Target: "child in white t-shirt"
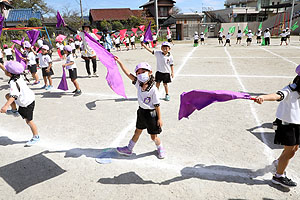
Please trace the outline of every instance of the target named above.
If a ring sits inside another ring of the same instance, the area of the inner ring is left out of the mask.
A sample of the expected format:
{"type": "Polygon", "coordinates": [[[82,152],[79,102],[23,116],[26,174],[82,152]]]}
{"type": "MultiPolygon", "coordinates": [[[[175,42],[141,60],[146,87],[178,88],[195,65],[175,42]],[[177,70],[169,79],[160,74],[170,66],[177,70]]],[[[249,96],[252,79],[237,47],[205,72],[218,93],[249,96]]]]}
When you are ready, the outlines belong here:
{"type": "Polygon", "coordinates": [[[147,131],[150,135],[152,140],[154,141],[157,148],[158,158],[163,159],[166,155],[165,150],[162,145],[160,138],[158,136],[161,132],[162,123],[160,107],[159,94],[158,89],[154,85],[154,78],[152,74],[152,69],[149,64],[144,62],[137,65],[135,69],[136,76],[130,73],[129,71],[119,59],[117,56],[115,59],[127,77],[131,80],[137,89],[137,92],[139,108],[137,112],[137,119],[135,132],[132,138],[129,142],[128,146],[122,147],[117,147],[117,152],[123,155],[129,156],[132,155],[133,149],[141,134],[143,129],[147,129],[147,131]]]}
{"type": "Polygon", "coordinates": [[[261,39],[262,33],[261,29],[258,29],[257,33],[256,34],[257,38],[256,36],[257,42],[257,44],[260,44],[261,43],[261,39]]]}
{"type": "Polygon", "coordinates": [[[54,73],[52,67],[52,60],[48,54],[49,47],[47,45],[43,45],[42,48],[42,53],[40,53],[38,54],[39,62],[39,66],[42,70],[42,73],[45,85],[41,88],[43,89],[50,90],[53,88],[52,82],[52,80],[51,76],[55,74],[54,73]],[[47,80],[49,81],[49,86],[47,81],[47,80]]]}
{"type": "Polygon", "coordinates": [[[160,84],[162,81],[165,89],[166,96],[165,94],[165,100],[168,101],[170,100],[169,92],[168,83],[171,83],[171,77],[174,78],[174,70],[173,63],[174,65],[173,58],[173,57],[170,52],[171,47],[169,42],[163,42],[161,47],[161,51],[154,51],[144,45],[145,48],[156,57],[157,63],[157,71],[155,75],[155,78],[156,86],[159,90],[160,84]]]}
{"type": "Polygon", "coordinates": [[[33,79],[35,80],[33,84],[34,85],[36,85],[40,83],[39,78],[37,72],[37,66],[36,57],[37,53],[36,53],[31,45],[28,41],[25,41],[24,44],[25,49],[28,53],[26,60],[27,62],[27,67],[32,75],[33,79]]]}
{"type": "Polygon", "coordinates": [[[194,47],[197,47],[199,42],[199,37],[198,32],[195,32],[194,35],[194,47]]]}
{"type": "Polygon", "coordinates": [[[79,57],[76,55],[76,48],[75,43],[73,38],[70,38],[69,41],[69,45],[70,45],[72,49],[72,53],[74,58],[77,57],[75,58],[79,57]]]}
{"type": "Polygon", "coordinates": [[[229,45],[230,46],[231,46],[230,41],[230,39],[233,34],[233,33],[228,32],[228,34],[226,36],[226,41],[224,46],[226,46],[227,42],[229,45]]]}
{"type": "Polygon", "coordinates": [[[125,40],[127,51],[129,51],[129,45],[130,43],[129,36],[130,35],[126,34],[125,40]]]}
{"type": "Polygon", "coordinates": [[[286,44],[287,45],[288,45],[287,41],[287,37],[285,36],[287,36],[286,32],[285,28],[280,35],[281,36],[281,40],[280,47],[284,41],[286,44]]]}
{"type": "Polygon", "coordinates": [[[218,33],[218,42],[219,44],[223,44],[223,34],[220,30],[218,33]]]}
{"type": "Polygon", "coordinates": [[[8,48],[8,45],[4,44],[3,46],[4,50],[5,51],[3,51],[6,56],[7,61],[14,60],[13,54],[14,50],[12,48],[8,48]]]}
{"type": "Polygon", "coordinates": [[[135,36],[132,32],[130,40],[132,49],[136,49],[135,42],[135,36]]]}
{"type": "Polygon", "coordinates": [[[116,49],[117,51],[121,51],[121,49],[120,45],[121,41],[120,36],[118,36],[115,41],[116,49]]]}
{"type": "Polygon", "coordinates": [[[140,34],[140,37],[141,49],[143,48],[144,40],[144,35],[142,34],[140,34]]]}
{"type": "Polygon", "coordinates": [[[237,44],[241,44],[242,39],[243,35],[242,31],[240,30],[238,30],[237,37],[236,45],[237,44]]]}
{"type": "Polygon", "coordinates": [[[153,48],[156,48],[157,44],[157,36],[156,32],[154,32],[152,38],[153,36],[153,48]]]}
{"type": "Polygon", "coordinates": [[[201,32],[200,37],[200,43],[201,45],[206,43],[204,43],[205,37],[205,36],[203,32],[201,32]]]}
{"type": "Polygon", "coordinates": [[[78,96],[82,94],[82,92],[77,81],[77,66],[76,66],[74,58],[72,54],[72,47],[70,45],[66,45],[64,48],[65,53],[66,57],[66,63],[62,65],[69,71],[69,76],[75,87],[76,89],[71,93],[74,93],[74,96],[78,96]]]}
{"type": "Polygon", "coordinates": [[[0,63],[0,67],[10,79],[9,82],[10,89],[10,93],[6,94],[7,103],[1,108],[1,113],[5,113],[10,114],[17,116],[21,115],[23,119],[25,119],[27,123],[31,129],[33,135],[32,139],[27,142],[25,146],[30,146],[36,144],[40,139],[38,133],[37,128],[33,120],[33,113],[35,105],[35,96],[33,91],[29,89],[29,88],[22,77],[20,77],[24,70],[24,66],[18,62],[14,61],[9,61],[4,66],[0,63]],[[9,106],[11,106],[13,110],[8,110],[9,106]],[[17,111],[17,104],[20,107],[17,111]]]}
{"type": "Polygon", "coordinates": [[[251,30],[249,30],[247,36],[247,41],[246,39],[247,45],[248,46],[252,45],[251,44],[253,35],[251,30]]]}

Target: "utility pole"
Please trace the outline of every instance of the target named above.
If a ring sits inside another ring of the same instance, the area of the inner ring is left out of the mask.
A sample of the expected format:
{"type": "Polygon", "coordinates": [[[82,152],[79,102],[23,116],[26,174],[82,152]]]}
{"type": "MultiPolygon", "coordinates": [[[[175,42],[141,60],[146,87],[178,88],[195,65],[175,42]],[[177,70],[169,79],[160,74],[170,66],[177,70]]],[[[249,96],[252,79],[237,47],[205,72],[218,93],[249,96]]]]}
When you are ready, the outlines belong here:
{"type": "Polygon", "coordinates": [[[155,0],[155,13],[156,17],[155,15],[156,21],[156,32],[158,32],[159,28],[158,15],[158,0],[155,0]]]}
{"type": "Polygon", "coordinates": [[[83,18],[83,11],[82,4],[82,0],[80,0],[80,4],[81,16],[82,20],[83,18]]]}
{"type": "Polygon", "coordinates": [[[289,30],[291,31],[291,30],[293,19],[294,8],[295,0],[293,0],[292,3],[292,9],[291,13],[290,20],[289,30]]]}

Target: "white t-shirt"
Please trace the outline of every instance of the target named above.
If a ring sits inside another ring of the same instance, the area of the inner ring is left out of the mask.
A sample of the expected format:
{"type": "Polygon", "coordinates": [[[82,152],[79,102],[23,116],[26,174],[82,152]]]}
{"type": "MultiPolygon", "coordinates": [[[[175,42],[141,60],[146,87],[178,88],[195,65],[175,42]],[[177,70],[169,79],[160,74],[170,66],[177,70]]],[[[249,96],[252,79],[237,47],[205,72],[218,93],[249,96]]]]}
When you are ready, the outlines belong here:
{"type": "Polygon", "coordinates": [[[247,37],[251,39],[253,36],[253,34],[252,33],[248,33],[247,36],[247,37]]]}
{"type": "Polygon", "coordinates": [[[72,54],[69,54],[66,59],[66,64],[71,63],[69,62],[74,62],[74,64],[72,65],[66,66],[66,69],[72,69],[77,68],[74,58],[72,54]]]}
{"type": "Polygon", "coordinates": [[[157,63],[157,71],[161,72],[162,73],[171,73],[171,65],[173,65],[173,57],[170,53],[170,52],[166,55],[164,55],[162,51],[158,50],[160,51],[154,51],[154,56],[156,57],[157,63]]]}
{"type": "Polygon", "coordinates": [[[39,47],[42,47],[43,45],[43,40],[39,39],[37,42],[39,47]]]}
{"type": "Polygon", "coordinates": [[[199,35],[194,35],[194,40],[199,40],[199,35]]]}
{"type": "Polygon", "coordinates": [[[204,39],[205,35],[204,37],[204,34],[200,34],[200,38],[203,39],[204,39]]]}
{"type": "Polygon", "coordinates": [[[1,48],[0,51],[0,58],[3,58],[3,54],[1,48]]]}
{"type": "Polygon", "coordinates": [[[142,36],[141,38],[140,36],[140,41],[143,42],[144,40],[144,36],[142,36]]]}
{"type": "Polygon", "coordinates": [[[62,52],[64,49],[64,44],[62,43],[60,45],[59,43],[59,48],[62,52]]]}
{"type": "Polygon", "coordinates": [[[291,84],[291,85],[284,87],[282,90],[278,91],[284,95],[284,97],[282,101],[281,101],[279,105],[276,113],[276,117],[280,119],[285,122],[297,124],[300,124],[300,101],[299,97],[300,97],[297,91],[292,91],[290,87],[295,88],[296,86],[296,84],[291,84]]]}
{"type": "Polygon", "coordinates": [[[256,35],[259,36],[261,36],[261,31],[258,31],[256,35]]]}
{"type": "Polygon", "coordinates": [[[171,39],[171,34],[169,34],[165,37],[168,39],[171,39]]]}
{"type": "Polygon", "coordinates": [[[70,42],[70,46],[72,47],[72,50],[76,49],[75,44],[73,41],[71,44],[70,42]]]}
{"type": "Polygon", "coordinates": [[[20,78],[15,81],[11,80],[9,84],[10,86],[10,96],[11,96],[17,99],[15,101],[18,106],[25,107],[29,106],[35,99],[35,96],[33,91],[31,90],[30,89],[25,82],[21,76],[20,78]],[[16,82],[18,83],[20,90],[20,92],[16,84],[16,82]]]}
{"type": "Polygon", "coordinates": [[[27,58],[28,62],[28,66],[35,65],[36,63],[36,56],[33,52],[29,52],[27,58]]]}
{"type": "Polygon", "coordinates": [[[155,41],[157,40],[157,35],[153,35],[152,37],[154,42],[155,41]]]}
{"type": "Polygon", "coordinates": [[[281,33],[280,36],[284,38],[288,35],[285,33],[281,33]]]}
{"type": "Polygon", "coordinates": [[[135,42],[135,36],[132,36],[130,39],[131,42],[135,42]]]}
{"type": "Polygon", "coordinates": [[[12,55],[12,49],[10,48],[6,48],[8,49],[4,49],[4,52],[6,56],[11,55],[12,55]]]}
{"type": "Polygon", "coordinates": [[[219,36],[218,37],[222,38],[223,37],[223,33],[219,33],[219,36]]]}
{"type": "Polygon", "coordinates": [[[80,46],[80,41],[76,40],[75,43],[75,45],[80,46]]]}
{"type": "Polygon", "coordinates": [[[152,87],[149,91],[142,91],[142,87],[140,85],[139,81],[136,81],[135,85],[137,89],[138,103],[141,108],[146,109],[155,109],[154,105],[160,104],[159,95],[159,93],[157,88],[154,84],[152,87]]]}
{"type": "Polygon", "coordinates": [[[45,68],[49,67],[49,63],[53,62],[52,61],[49,55],[48,54],[44,55],[43,56],[40,52],[38,55],[39,60],[39,64],[41,68],[45,68]]]}
{"type": "Polygon", "coordinates": [[[264,38],[269,38],[270,36],[270,32],[268,31],[269,32],[264,32],[264,38]]]}
{"type": "Polygon", "coordinates": [[[286,34],[287,36],[290,35],[290,31],[286,31],[286,34]]]}
{"type": "Polygon", "coordinates": [[[125,40],[128,45],[129,43],[129,39],[128,36],[125,40]]]}
{"type": "Polygon", "coordinates": [[[241,37],[243,37],[243,33],[237,33],[237,37],[243,38],[241,37]]]}
{"type": "Polygon", "coordinates": [[[116,37],[115,44],[120,44],[120,38],[118,37],[117,39],[116,37]]]}
{"type": "Polygon", "coordinates": [[[230,41],[231,35],[232,34],[227,34],[226,37],[226,39],[229,39],[230,41]]]}

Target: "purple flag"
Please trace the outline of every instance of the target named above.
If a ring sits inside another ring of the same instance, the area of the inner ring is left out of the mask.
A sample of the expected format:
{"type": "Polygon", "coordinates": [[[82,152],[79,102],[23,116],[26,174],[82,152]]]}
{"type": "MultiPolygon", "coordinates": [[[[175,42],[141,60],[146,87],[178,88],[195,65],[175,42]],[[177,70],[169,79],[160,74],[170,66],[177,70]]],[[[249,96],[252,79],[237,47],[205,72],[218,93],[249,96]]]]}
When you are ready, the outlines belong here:
{"type": "Polygon", "coordinates": [[[148,26],[144,35],[144,42],[154,41],[153,40],[151,28],[151,20],[148,26]]]}
{"type": "Polygon", "coordinates": [[[21,41],[19,40],[11,40],[12,42],[21,46],[22,46],[23,41],[24,43],[25,37],[23,37],[21,41]]]}
{"type": "Polygon", "coordinates": [[[35,44],[39,36],[40,32],[41,31],[37,30],[33,29],[34,30],[26,31],[26,32],[30,41],[29,41],[32,46],[35,44]]]}
{"type": "Polygon", "coordinates": [[[58,28],[62,25],[65,26],[65,21],[64,20],[61,16],[59,12],[60,11],[57,11],[57,15],[56,18],[57,16],[57,21],[56,28],[58,28]]]}
{"type": "Polygon", "coordinates": [[[58,87],[58,89],[66,91],[68,90],[67,80],[66,79],[66,74],[64,66],[63,69],[63,73],[61,81],[58,87]]]}
{"type": "Polygon", "coordinates": [[[107,69],[107,74],[106,79],[108,84],[115,93],[122,96],[126,98],[125,90],[122,78],[119,71],[118,67],[114,58],[114,55],[109,52],[102,46],[92,37],[87,33],[85,31],[85,39],[88,44],[95,52],[98,58],[107,69]]]}
{"type": "Polygon", "coordinates": [[[16,48],[14,48],[16,57],[16,61],[20,63],[24,66],[24,71],[26,68],[26,61],[25,61],[20,57],[23,57],[20,51],[16,48]]]}
{"type": "Polygon", "coordinates": [[[4,15],[3,17],[0,13],[0,36],[1,36],[3,27],[4,19],[5,21],[4,15]]]}
{"type": "Polygon", "coordinates": [[[213,91],[205,90],[192,90],[194,91],[186,92],[182,93],[180,99],[180,106],[179,115],[178,117],[180,121],[183,117],[188,118],[188,116],[192,114],[196,109],[200,110],[211,104],[215,102],[223,102],[235,99],[252,99],[250,95],[246,93],[232,92],[234,91],[218,90],[213,91]]]}

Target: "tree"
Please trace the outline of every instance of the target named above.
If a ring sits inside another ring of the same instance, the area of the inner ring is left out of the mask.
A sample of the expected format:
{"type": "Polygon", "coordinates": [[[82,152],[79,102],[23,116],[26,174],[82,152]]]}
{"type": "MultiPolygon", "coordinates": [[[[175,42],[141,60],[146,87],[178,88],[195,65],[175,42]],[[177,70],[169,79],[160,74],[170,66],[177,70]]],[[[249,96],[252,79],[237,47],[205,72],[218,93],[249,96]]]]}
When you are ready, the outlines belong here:
{"type": "Polygon", "coordinates": [[[175,5],[172,9],[172,10],[171,14],[174,15],[181,13],[181,9],[176,6],[175,5]]]}
{"type": "Polygon", "coordinates": [[[42,25],[42,23],[40,19],[34,18],[30,18],[28,21],[28,26],[31,27],[41,27],[42,25]]]}
{"type": "Polygon", "coordinates": [[[124,29],[124,28],[123,24],[119,21],[115,21],[113,22],[112,23],[112,29],[115,30],[119,30],[124,29]]]}
{"type": "Polygon", "coordinates": [[[99,26],[100,31],[107,31],[112,30],[112,25],[108,22],[105,20],[104,20],[99,23],[100,28],[99,26]]]}
{"type": "Polygon", "coordinates": [[[125,27],[126,29],[130,29],[134,27],[138,27],[141,23],[142,19],[135,16],[131,16],[125,23],[125,27]]]}
{"type": "Polygon", "coordinates": [[[32,8],[36,11],[41,11],[43,15],[44,14],[53,13],[55,12],[54,9],[47,5],[47,3],[43,0],[13,0],[11,5],[17,9],[22,8],[32,8]]]}

